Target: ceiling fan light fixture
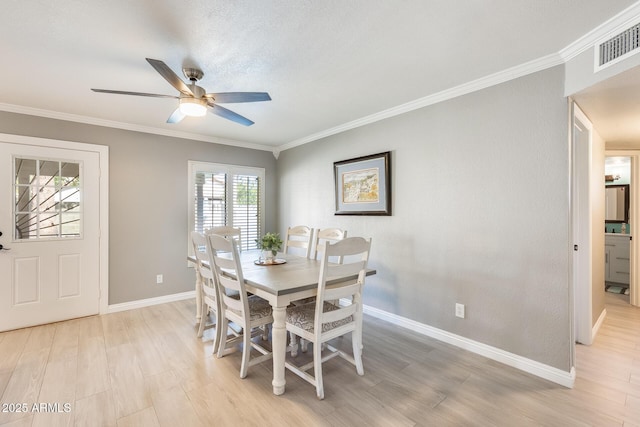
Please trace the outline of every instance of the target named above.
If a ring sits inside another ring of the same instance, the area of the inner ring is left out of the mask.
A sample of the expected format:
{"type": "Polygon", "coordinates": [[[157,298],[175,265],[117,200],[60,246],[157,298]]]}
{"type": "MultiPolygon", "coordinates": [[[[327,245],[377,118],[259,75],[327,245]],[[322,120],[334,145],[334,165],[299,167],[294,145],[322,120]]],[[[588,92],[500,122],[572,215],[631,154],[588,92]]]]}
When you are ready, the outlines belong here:
{"type": "Polygon", "coordinates": [[[206,115],[207,109],[206,104],[206,100],[193,98],[181,98],[180,101],[179,108],[182,113],[187,116],[196,117],[201,117],[206,115]]]}

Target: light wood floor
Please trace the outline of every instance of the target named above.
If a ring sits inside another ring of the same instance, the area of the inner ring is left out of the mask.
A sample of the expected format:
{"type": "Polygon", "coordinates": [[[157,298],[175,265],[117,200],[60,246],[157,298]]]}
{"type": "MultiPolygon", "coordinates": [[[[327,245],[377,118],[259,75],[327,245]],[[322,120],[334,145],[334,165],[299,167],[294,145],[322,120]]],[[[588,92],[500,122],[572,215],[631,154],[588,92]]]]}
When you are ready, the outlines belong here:
{"type": "MultiPolygon", "coordinates": [[[[353,366],[338,358],[325,363],[325,401],[316,400],[314,387],[287,372],[287,391],[282,397],[271,394],[271,362],[252,367],[246,380],[239,379],[239,352],[218,360],[211,355],[211,342],[197,340],[193,323],[194,301],[184,301],[113,314],[74,320],[0,334],[0,389],[2,408],[0,423],[4,426],[106,425],[113,426],[363,426],[410,426],[477,425],[521,426],[534,425],[563,426],[640,426],[640,310],[626,304],[627,297],[607,294],[608,315],[593,346],[577,348],[577,378],[574,390],[565,388],[448,345],[366,316],[364,334],[364,377],[358,377],[353,366]],[[51,404],[40,412],[34,412],[33,404],[51,404]],[[17,404],[26,404],[27,412],[15,412],[17,404]]],[[[337,345],[351,347],[346,338],[337,345]]]]}

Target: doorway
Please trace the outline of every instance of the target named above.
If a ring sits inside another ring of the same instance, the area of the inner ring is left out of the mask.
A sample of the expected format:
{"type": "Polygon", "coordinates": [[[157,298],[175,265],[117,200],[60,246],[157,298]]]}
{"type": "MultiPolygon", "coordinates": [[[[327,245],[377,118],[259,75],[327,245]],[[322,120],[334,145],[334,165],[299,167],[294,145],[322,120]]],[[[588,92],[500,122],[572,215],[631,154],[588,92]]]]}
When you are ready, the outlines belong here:
{"type": "MultiPolygon", "coordinates": [[[[625,158],[625,164],[617,169],[607,169],[616,174],[620,174],[620,179],[613,181],[620,184],[623,180],[625,185],[628,181],[629,189],[629,203],[628,214],[629,220],[626,226],[626,234],[629,235],[629,274],[628,295],[624,295],[624,299],[628,301],[631,305],[640,307],[640,291],[638,283],[638,261],[637,238],[634,239],[640,219],[640,186],[636,184],[640,173],[640,150],[623,150],[607,149],[605,152],[607,158],[625,158]],[[629,174],[628,178],[623,178],[625,174],[629,174]]],[[[615,226],[616,235],[621,230],[622,224],[607,224],[608,228],[615,226]]]]}
{"type": "Polygon", "coordinates": [[[633,196],[630,190],[631,178],[631,157],[627,156],[607,155],[605,159],[605,286],[605,292],[626,296],[629,301],[630,287],[630,241],[632,234],[632,228],[629,215],[631,200],[633,196]]]}
{"type": "Polygon", "coordinates": [[[572,330],[574,338],[572,341],[588,345],[592,343],[593,337],[592,286],[594,273],[593,268],[593,241],[592,198],[591,190],[593,186],[591,181],[592,153],[592,124],[576,103],[572,103],[572,124],[571,141],[572,163],[572,229],[573,251],[572,287],[573,295],[572,330]]]}

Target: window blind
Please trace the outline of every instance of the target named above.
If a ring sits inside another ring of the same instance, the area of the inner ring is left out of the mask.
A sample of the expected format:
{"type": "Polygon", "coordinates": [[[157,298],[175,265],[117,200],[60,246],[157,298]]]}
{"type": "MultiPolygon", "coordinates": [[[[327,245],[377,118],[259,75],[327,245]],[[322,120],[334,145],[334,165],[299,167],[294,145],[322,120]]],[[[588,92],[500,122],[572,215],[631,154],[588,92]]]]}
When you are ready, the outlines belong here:
{"type": "Polygon", "coordinates": [[[259,196],[260,192],[260,184],[258,176],[244,175],[233,175],[233,220],[232,227],[241,228],[241,235],[242,249],[244,250],[256,248],[255,240],[259,238],[261,233],[260,226],[260,200],[259,196]]]}
{"type": "Polygon", "coordinates": [[[222,173],[196,172],[195,183],[195,231],[202,232],[215,226],[221,226],[226,225],[227,221],[226,206],[226,174],[222,173]]]}
{"type": "Polygon", "coordinates": [[[264,173],[252,173],[251,168],[233,167],[226,165],[205,164],[199,163],[192,168],[191,182],[192,181],[191,193],[192,213],[192,230],[203,232],[213,227],[220,226],[231,226],[241,229],[241,250],[256,249],[255,240],[261,236],[263,219],[262,204],[262,181],[264,173]]]}

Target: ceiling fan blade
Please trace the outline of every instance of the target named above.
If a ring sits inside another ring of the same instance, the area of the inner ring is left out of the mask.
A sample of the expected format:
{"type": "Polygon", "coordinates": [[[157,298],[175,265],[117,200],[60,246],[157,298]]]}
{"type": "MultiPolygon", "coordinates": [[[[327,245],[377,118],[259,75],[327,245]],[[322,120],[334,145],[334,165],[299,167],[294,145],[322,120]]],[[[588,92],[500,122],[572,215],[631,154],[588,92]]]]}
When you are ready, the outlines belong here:
{"type": "Polygon", "coordinates": [[[184,119],[185,115],[181,112],[179,108],[177,108],[171,115],[168,119],[167,122],[173,124],[178,123],[184,119]]]}
{"type": "Polygon", "coordinates": [[[232,111],[218,105],[210,103],[207,104],[211,107],[210,111],[215,114],[219,116],[235,122],[245,126],[251,126],[254,122],[232,111]]]}
{"type": "Polygon", "coordinates": [[[195,96],[189,88],[163,61],[147,58],[146,57],[147,62],[164,78],[176,89],[183,94],[191,96],[195,96]]]}
{"type": "Polygon", "coordinates": [[[147,97],[170,98],[179,99],[179,97],[171,95],[153,94],[149,93],[145,93],[125,91],[112,90],[100,89],[96,89],[92,88],[91,90],[95,92],[102,93],[119,94],[126,95],[143,96],[147,97]]]}
{"type": "Polygon", "coordinates": [[[236,103],[249,102],[270,101],[271,99],[268,93],[264,92],[228,92],[224,93],[214,93],[206,94],[205,97],[212,99],[217,103],[236,103]]]}

